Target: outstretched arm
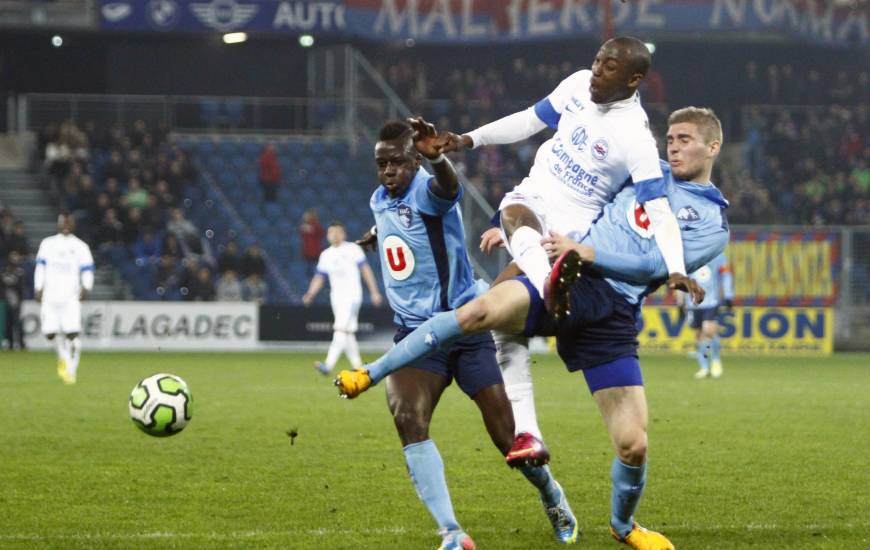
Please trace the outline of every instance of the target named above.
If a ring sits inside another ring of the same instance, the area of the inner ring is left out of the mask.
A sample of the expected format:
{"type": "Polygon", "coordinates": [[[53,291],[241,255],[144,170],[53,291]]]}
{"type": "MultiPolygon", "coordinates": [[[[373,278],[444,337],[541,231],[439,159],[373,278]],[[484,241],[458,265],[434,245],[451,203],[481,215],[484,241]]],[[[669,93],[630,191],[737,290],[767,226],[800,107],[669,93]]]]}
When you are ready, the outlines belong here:
{"type": "Polygon", "coordinates": [[[460,135],[450,132],[446,132],[442,152],[450,152],[465,148],[471,149],[486,145],[510,144],[526,139],[546,128],[547,124],[538,116],[534,106],[522,111],[514,113],[478,128],[466,134],[460,135]]]}
{"type": "Polygon", "coordinates": [[[408,118],[408,122],[414,130],[413,139],[416,150],[429,161],[435,177],[430,186],[431,191],[440,198],[454,200],[459,192],[459,180],[453,165],[443,154],[442,140],[431,123],[426,122],[422,117],[408,118]]]}

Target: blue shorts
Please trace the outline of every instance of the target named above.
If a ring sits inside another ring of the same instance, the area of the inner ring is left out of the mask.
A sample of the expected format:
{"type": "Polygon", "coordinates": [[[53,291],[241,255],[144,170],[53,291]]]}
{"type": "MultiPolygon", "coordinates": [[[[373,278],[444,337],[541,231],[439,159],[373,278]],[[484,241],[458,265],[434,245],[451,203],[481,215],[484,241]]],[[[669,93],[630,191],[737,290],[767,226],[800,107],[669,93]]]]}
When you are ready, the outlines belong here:
{"type": "Polygon", "coordinates": [[[693,329],[700,329],[704,321],[718,321],[719,311],[718,305],[713,307],[696,309],[687,311],[688,321],[689,327],[693,329]]]}
{"type": "MultiPolygon", "coordinates": [[[[486,332],[465,337],[453,343],[449,349],[441,351],[412,363],[410,367],[429,371],[444,376],[450,381],[454,379],[465,394],[472,398],[482,390],[490,386],[503,383],[502,373],[496,358],[496,349],[491,333],[486,332]]],[[[399,327],[393,341],[397,344],[415,329],[408,327],[399,327]]]]}
{"type": "Polygon", "coordinates": [[[638,352],[637,330],[640,307],[629,303],[602,278],[593,274],[584,274],[572,287],[570,293],[570,316],[557,322],[548,313],[539,294],[524,276],[517,278],[525,284],[530,296],[530,304],[524,334],[528,335],[557,336],[557,350],[569,371],[583,370],[610,364],[624,358],[634,358],[637,362],[638,352]]]}

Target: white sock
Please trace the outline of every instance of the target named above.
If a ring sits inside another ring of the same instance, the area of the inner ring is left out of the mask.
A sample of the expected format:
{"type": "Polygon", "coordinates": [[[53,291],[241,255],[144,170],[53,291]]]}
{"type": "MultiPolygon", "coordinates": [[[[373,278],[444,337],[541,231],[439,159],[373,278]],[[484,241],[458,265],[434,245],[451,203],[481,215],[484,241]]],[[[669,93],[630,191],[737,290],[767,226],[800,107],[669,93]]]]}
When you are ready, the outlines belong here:
{"type": "Polygon", "coordinates": [[[497,359],[501,369],[505,384],[505,389],[511,404],[515,421],[515,433],[528,432],[539,438],[543,439],[537,420],[535,406],[530,364],[530,354],[528,346],[528,337],[508,335],[500,332],[493,332],[497,353],[497,359]]]}
{"type": "Polygon", "coordinates": [[[354,333],[347,333],[346,337],[345,352],[353,368],[362,368],[362,361],[360,356],[358,344],[354,333]]]}
{"type": "Polygon", "coordinates": [[[346,333],[341,331],[335,331],[326,357],[325,364],[330,371],[334,367],[345,347],[346,343],[346,333]]]}
{"type": "Polygon", "coordinates": [[[56,351],[57,355],[59,361],[63,361],[68,363],[68,358],[66,352],[66,342],[67,340],[65,336],[61,334],[55,336],[56,351]]]}
{"type": "Polygon", "coordinates": [[[76,376],[80,358],[81,350],[81,338],[77,337],[69,341],[69,355],[70,359],[67,365],[67,371],[72,377],[76,376]]]}
{"type": "Polygon", "coordinates": [[[544,283],[551,270],[550,263],[546,252],[541,244],[543,237],[541,233],[527,226],[522,226],[514,231],[510,243],[510,249],[514,259],[519,267],[525,274],[542,297],[544,283]]]}

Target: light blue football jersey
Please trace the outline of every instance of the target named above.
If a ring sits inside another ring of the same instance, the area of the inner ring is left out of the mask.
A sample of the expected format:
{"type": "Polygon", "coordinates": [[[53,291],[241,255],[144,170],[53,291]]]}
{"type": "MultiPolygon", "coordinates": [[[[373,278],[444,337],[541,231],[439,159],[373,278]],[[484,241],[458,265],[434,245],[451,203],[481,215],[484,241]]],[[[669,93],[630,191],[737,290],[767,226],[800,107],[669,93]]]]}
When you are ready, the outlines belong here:
{"type": "Polygon", "coordinates": [[[396,198],[390,197],[385,188],[380,185],[371,197],[370,206],[376,220],[381,269],[387,298],[395,314],[394,320],[399,326],[415,327],[439,312],[451,310],[460,307],[486,289],[485,283],[475,281],[465,245],[465,236],[459,202],[463,194],[461,185],[456,198],[449,200],[438,197],[429,188],[434,177],[421,167],[404,195],[396,198]]]}
{"type": "Polygon", "coordinates": [[[696,305],[690,300],[686,300],[686,309],[691,310],[717,307],[723,299],[734,299],[734,294],[732,277],[726,256],[723,252],[710,262],[688,275],[697,282],[705,292],[705,298],[700,304],[696,305]]]}
{"type": "MultiPolygon", "coordinates": [[[[582,242],[594,246],[596,255],[595,265],[613,287],[631,303],[639,303],[644,296],[662,284],[668,277],[666,265],[655,242],[648,217],[638,201],[635,187],[629,184],[615,196],[613,202],[605,206],[601,217],[592,227],[582,242]]],[[[729,239],[729,230],[725,213],[728,203],[718,189],[712,184],[705,185],[678,180],[674,178],[667,163],[662,161],[662,169],[666,182],[666,196],[679,224],[683,243],[686,267],[689,272],[697,270],[722,253],[729,239]]]]}

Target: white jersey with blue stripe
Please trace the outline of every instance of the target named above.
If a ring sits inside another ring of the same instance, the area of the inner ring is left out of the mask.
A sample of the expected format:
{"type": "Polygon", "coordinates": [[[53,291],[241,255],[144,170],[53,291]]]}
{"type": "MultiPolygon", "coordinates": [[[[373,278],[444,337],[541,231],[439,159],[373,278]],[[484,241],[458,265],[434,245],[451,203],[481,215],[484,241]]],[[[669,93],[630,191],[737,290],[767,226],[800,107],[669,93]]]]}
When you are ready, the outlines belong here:
{"type": "Polygon", "coordinates": [[[465,245],[465,236],[459,202],[463,193],[461,185],[455,198],[451,200],[440,198],[433,193],[430,186],[434,177],[421,167],[402,197],[391,197],[382,185],[371,196],[370,205],[376,221],[382,276],[388,301],[395,313],[395,323],[401,326],[415,327],[439,312],[451,310],[461,306],[485,289],[475,281],[465,245]]]}
{"type": "Polygon", "coordinates": [[[320,254],[316,269],[317,273],[329,279],[331,298],[353,302],[362,300],[362,286],[360,280],[361,275],[360,270],[366,263],[365,255],[360,246],[354,243],[345,241],[337,246],[333,245],[326,249],[320,254]]]}
{"type": "Polygon", "coordinates": [[[42,299],[43,303],[64,303],[79,299],[82,288],[88,286],[82,283],[83,273],[94,271],[95,267],[93,258],[88,245],[74,235],[58,233],[42,240],[39,247],[36,258],[35,290],[43,292],[42,299]]]}
{"type": "Polygon", "coordinates": [[[534,110],[539,119],[555,130],[555,134],[538,149],[529,177],[547,200],[572,203],[577,213],[577,229],[584,232],[627,181],[631,179],[637,187],[638,199],[642,203],[664,195],[662,175],[655,140],[650,131],[648,120],[637,93],[625,100],[603,105],[596,104],[591,99],[589,90],[591,71],[582,69],[562,81],[554,91],[535,105],[534,110]]]}
{"type": "Polygon", "coordinates": [[[726,257],[723,252],[707,264],[688,275],[696,281],[705,292],[705,299],[699,304],[695,305],[692,300],[686,300],[686,306],[687,310],[703,309],[717,307],[723,299],[733,299],[734,295],[732,278],[726,257]]]}
{"type": "MultiPolygon", "coordinates": [[[[636,186],[630,185],[618,193],[612,202],[605,207],[601,217],[593,226],[582,242],[595,248],[595,268],[606,277],[611,286],[631,303],[639,303],[644,296],[662,284],[668,278],[668,270],[651,231],[650,222],[639,200],[636,186]]],[[[700,268],[722,253],[729,239],[729,230],[725,213],[728,203],[714,184],[700,184],[674,179],[666,162],[661,162],[665,178],[665,194],[679,223],[687,269],[691,272],[700,268]]]]}

